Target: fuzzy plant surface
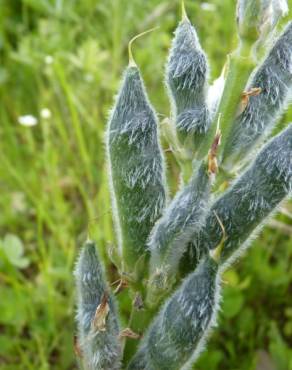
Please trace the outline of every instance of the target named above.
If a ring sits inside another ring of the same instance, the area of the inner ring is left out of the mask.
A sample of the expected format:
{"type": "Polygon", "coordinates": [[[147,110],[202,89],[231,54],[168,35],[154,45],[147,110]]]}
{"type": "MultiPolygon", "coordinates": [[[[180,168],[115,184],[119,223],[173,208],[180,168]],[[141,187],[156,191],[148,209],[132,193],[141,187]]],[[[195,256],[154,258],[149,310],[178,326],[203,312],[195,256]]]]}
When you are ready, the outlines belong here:
{"type": "Polygon", "coordinates": [[[121,345],[118,339],[120,329],[114,299],[107,286],[101,264],[96,249],[95,243],[91,241],[87,241],[83,247],[76,265],[75,273],[77,289],[78,305],[77,313],[78,331],[78,341],[76,345],[76,350],[79,354],[80,362],[84,368],[92,370],[95,369],[120,369],[121,345]]]}
{"type": "Polygon", "coordinates": [[[206,101],[208,69],[208,65],[206,56],[200,45],[196,31],[188,19],[184,7],[183,10],[183,19],[175,31],[175,35],[170,52],[169,59],[167,64],[166,81],[172,106],[174,120],[178,138],[182,144],[197,150],[201,142],[210,125],[210,113],[206,101]]]}
{"type": "Polygon", "coordinates": [[[139,278],[134,272],[132,267],[140,260],[146,257],[147,250],[146,245],[148,236],[157,219],[161,216],[166,200],[166,193],[164,163],[158,135],[158,121],[155,113],[149,102],[142,78],[138,67],[133,63],[125,70],[124,80],[111,115],[108,127],[107,140],[108,157],[113,206],[117,235],[119,242],[118,251],[121,255],[123,267],[128,273],[133,275],[133,279],[139,278]]]}
{"type": "Polygon", "coordinates": [[[220,284],[222,273],[246,250],[268,219],[274,215],[281,204],[292,195],[292,124],[287,124],[283,131],[272,136],[273,130],[289,103],[292,91],[292,23],[288,23],[281,31],[277,25],[281,17],[287,14],[288,8],[285,0],[237,0],[238,47],[228,57],[220,78],[220,89],[210,87],[207,57],[201,46],[195,27],[191,23],[182,3],[182,19],[175,31],[165,69],[166,88],[171,104],[170,118],[160,123],[148,96],[141,72],[133,57],[132,44],[137,35],[129,44],[129,62],[108,121],[106,136],[109,187],[111,192],[112,214],[115,227],[116,246],[110,254],[111,263],[103,266],[94,242],[88,240],[82,248],[75,270],[77,298],[77,336],[75,347],[80,368],[84,370],[182,370],[192,369],[215,325],[220,303],[220,284]],[[169,198],[164,154],[160,129],[180,170],[176,194],[169,198]]]}
{"type": "Polygon", "coordinates": [[[224,155],[226,163],[231,162],[231,166],[236,162],[246,162],[253,153],[252,149],[260,143],[271,131],[287,107],[291,98],[292,79],[291,66],[291,60],[292,26],[292,22],[289,23],[273,46],[262,64],[255,73],[248,85],[247,90],[251,90],[256,88],[260,88],[260,93],[255,96],[250,96],[249,103],[244,111],[237,117],[224,152],[224,155]]]}

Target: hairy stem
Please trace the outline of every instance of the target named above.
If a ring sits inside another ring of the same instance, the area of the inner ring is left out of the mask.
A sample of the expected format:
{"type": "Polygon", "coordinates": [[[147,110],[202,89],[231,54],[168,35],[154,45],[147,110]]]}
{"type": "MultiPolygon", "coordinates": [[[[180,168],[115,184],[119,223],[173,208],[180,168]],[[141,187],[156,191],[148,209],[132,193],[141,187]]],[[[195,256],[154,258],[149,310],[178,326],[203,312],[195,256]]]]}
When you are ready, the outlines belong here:
{"type": "Polygon", "coordinates": [[[251,46],[246,43],[242,43],[237,51],[236,51],[229,56],[229,62],[224,90],[222,96],[217,113],[209,131],[198,153],[197,158],[199,160],[205,156],[210,148],[216,132],[218,121],[219,121],[221,133],[222,135],[221,144],[218,150],[218,155],[219,163],[230,132],[232,128],[232,124],[237,113],[243,92],[251,72],[255,65],[250,52],[251,46]]]}

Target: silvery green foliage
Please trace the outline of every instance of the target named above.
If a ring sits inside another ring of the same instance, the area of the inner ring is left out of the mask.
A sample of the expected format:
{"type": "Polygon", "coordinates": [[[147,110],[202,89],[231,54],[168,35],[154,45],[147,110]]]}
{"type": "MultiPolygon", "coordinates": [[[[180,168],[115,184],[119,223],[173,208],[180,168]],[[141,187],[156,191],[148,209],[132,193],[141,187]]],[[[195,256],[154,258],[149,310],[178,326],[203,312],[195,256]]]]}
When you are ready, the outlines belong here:
{"type": "Polygon", "coordinates": [[[86,370],[100,370],[111,369],[116,370],[120,369],[121,355],[121,350],[118,337],[119,333],[119,327],[115,305],[112,297],[108,292],[100,262],[97,253],[95,244],[88,240],[83,247],[76,265],[75,273],[77,294],[77,307],[78,339],[79,344],[82,354],[82,360],[86,370]],[[105,329],[101,331],[94,327],[93,322],[97,308],[100,305],[105,294],[108,295],[108,301],[109,311],[105,319],[105,329]]]}
{"type": "Polygon", "coordinates": [[[205,100],[207,91],[207,79],[208,67],[206,57],[200,45],[196,31],[187,18],[184,18],[179,25],[175,32],[175,36],[173,41],[167,66],[166,76],[166,80],[172,104],[174,118],[179,139],[184,143],[188,136],[192,138],[191,145],[196,149],[204,137],[210,125],[210,114],[205,100]]]}
{"type": "Polygon", "coordinates": [[[231,166],[233,161],[245,161],[253,148],[268,135],[280,116],[286,108],[291,97],[292,79],[292,23],[289,23],[282,34],[276,42],[261,66],[259,67],[246,90],[248,91],[254,88],[261,88],[261,94],[249,97],[249,102],[246,108],[235,121],[225,152],[225,161],[231,166]]]}
{"type": "Polygon", "coordinates": [[[223,237],[223,231],[218,221],[217,217],[220,219],[225,229],[226,237],[222,254],[222,261],[232,261],[247,245],[246,243],[249,239],[252,233],[257,230],[271,213],[280,203],[284,199],[288,196],[292,189],[292,123],[288,128],[274,138],[263,148],[250,168],[235,182],[233,186],[216,201],[211,208],[208,214],[205,227],[194,237],[193,241],[192,250],[189,257],[193,256],[193,260],[191,264],[195,265],[199,250],[202,253],[214,248],[219,244],[223,237]]]}
{"type": "Polygon", "coordinates": [[[107,147],[111,174],[110,179],[112,187],[112,198],[114,206],[117,229],[120,239],[122,254],[127,269],[133,268],[138,259],[146,252],[146,240],[155,222],[161,215],[166,199],[164,164],[158,136],[157,118],[148,100],[142,79],[137,66],[130,66],[125,71],[124,80],[111,115],[108,127],[107,147]]]}
{"type": "MultiPolygon", "coordinates": [[[[128,366],[128,370],[189,370],[203,347],[209,333],[216,321],[220,292],[220,273],[247,247],[250,240],[279,205],[292,192],[292,125],[268,142],[245,171],[225,190],[220,186],[225,179],[242,167],[233,162],[246,163],[250,152],[268,134],[288,103],[292,80],[292,26],[290,22],[261,65],[246,83],[254,63],[248,55],[257,47],[263,47],[256,42],[265,38],[268,31],[273,29],[279,18],[286,10],[286,0],[239,0],[238,15],[240,46],[233,55],[232,68],[226,68],[211,90],[212,95],[206,96],[208,67],[206,57],[200,46],[196,32],[185,14],[175,33],[166,70],[166,81],[172,103],[173,114],[180,145],[172,133],[169,137],[186,185],[179,190],[170,203],[166,205],[165,167],[159,141],[156,115],[149,102],[139,70],[132,60],[125,72],[124,79],[109,121],[107,133],[107,149],[112,201],[119,248],[115,261],[122,274],[118,291],[128,285],[131,292],[127,298],[123,297],[123,322],[128,322],[130,327],[120,332],[113,298],[108,290],[93,242],[87,242],[80,255],[75,272],[78,298],[78,335],[85,370],[120,369],[128,366]],[[258,96],[250,96],[245,110],[235,118],[238,103],[242,96],[242,88],[247,85],[247,89],[262,88],[258,96]],[[127,337],[136,338],[142,334],[137,352],[135,342],[129,342],[127,337]],[[219,169],[219,175],[212,189],[211,181],[219,169]],[[197,169],[188,181],[191,165],[197,169]],[[201,167],[195,152],[199,148],[201,167]],[[134,297],[131,308],[125,305],[134,297]],[[208,130],[212,119],[214,125],[208,130]]],[[[129,51],[131,57],[131,41],[129,51]]]]}
{"type": "Polygon", "coordinates": [[[207,335],[216,321],[216,315],[219,303],[219,276],[217,272],[218,266],[214,260],[207,256],[201,262],[194,272],[190,274],[178,289],[165,303],[143,339],[136,354],[128,366],[128,370],[168,370],[187,369],[195,360],[199,354],[204,344],[207,335]]]}
{"type": "Polygon", "coordinates": [[[175,280],[177,270],[180,259],[183,254],[192,235],[203,226],[211,189],[211,176],[208,172],[207,164],[204,162],[190,181],[175,197],[166,209],[162,217],[156,224],[150,236],[148,245],[151,253],[150,266],[150,274],[153,293],[157,290],[157,294],[169,289],[175,280]]]}

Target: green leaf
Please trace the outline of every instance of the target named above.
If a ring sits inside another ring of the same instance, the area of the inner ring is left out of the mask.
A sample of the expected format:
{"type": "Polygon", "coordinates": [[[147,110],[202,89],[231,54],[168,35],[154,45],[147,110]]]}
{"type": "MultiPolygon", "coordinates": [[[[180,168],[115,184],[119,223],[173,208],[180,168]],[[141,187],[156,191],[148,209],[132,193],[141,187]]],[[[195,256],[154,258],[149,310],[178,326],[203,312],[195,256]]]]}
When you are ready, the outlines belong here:
{"type": "Polygon", "coordinates": [[[29,260],[23,256],[24,251],[24,247],[22,241],[15,235],[11,234],[7,234],[4,238],[4,239],[2,243],[2,249],[4,252],[9,262],[13,265],[20,268],[24,268],[28,266],[29,264],[29,260]]]}
{"type": "Polygon", "coordinates": [[[10,337],[7,335],[2,335],[1,333],[0,338],[0,355],[4,355],[8,353],[9,351],[13,350],[14,346],[13,341],[11,341],[11,337],[10,337]]]}
{"type": "Polygon", "coordinates": [[[243,296],[240,291],[234,288],[228,287],[224,288],[222,308],[223,314],[226,318],[231,318],[237,315],[240,311],[242,307],[244,301],[243,296]]]}
{"type": "Polygon", "coordinates": [[[196,370],[203,369],[214,370],[218,369],[218,367],[224,356],[223,352],[217,350],[207,352],[203,353],[203,354],[198,362],[198,364],[194,365],[193,369],[196,370]]]}
{"type": "Polygon", "coordinates": [[[2,287],[1,289],[0,312],[1,312],[0,319],[0,323],[2,324],[14,326],[18,330],[20,331],[22,327],[27,321],[28,312],[27,314],[28,306],[32,303],[28,295],[24,293],[19,292],[7,287],[2,287]]]}
{"type": "Polygon", "coordinates": [[[277,325],[276,322],[271,322],[270,333],[269,332],[270,342],[269,349],[273,359],[277,365],[277,369],[280,370],[284,370],[289,369],[288,365],[289,357],[289,349],[288,344],[284,341],[283,337],[282,337],[277,325]]]}

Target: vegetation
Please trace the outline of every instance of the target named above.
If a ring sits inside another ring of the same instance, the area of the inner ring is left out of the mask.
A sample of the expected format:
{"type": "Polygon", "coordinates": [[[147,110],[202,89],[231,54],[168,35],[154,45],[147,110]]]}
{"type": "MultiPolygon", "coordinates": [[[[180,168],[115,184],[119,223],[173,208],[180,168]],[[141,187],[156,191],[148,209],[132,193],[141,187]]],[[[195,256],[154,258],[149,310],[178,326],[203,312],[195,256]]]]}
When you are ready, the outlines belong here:
{"type": "MultiPolygon", "coordinates": [[[[73,347],[75,293],[72,272],[79,247],[89,234],[97,243],[102,261],[108,268],[108,278],[113,283],[120,279],[105,251],[112,251],[117,242],[113,230],[103,141],[105,126],[113,96],[118,89],[121,73],[127,63],[127,45],[132,36],[157,24],[162,25],[160,29],[138,41],[135,50],[135,58],[143,74],[152,103],[161,118],[168,117],[169,106],[163,85],[163,68],[175,27],[180,18],[179,2],[171,1],[138,1],[126,2],[122,0],[69,2],[57,0],[2,0],[0,19],[0,91],[1,95],[0,118],[0,162],[1,208],[0,221],[1,239],[0,282],[1,286],[0,315],[0,369],[76,369],[73,347]]],[[[208,353],[197,362],[196,369],[261,369],[269,367],[282,370],[292,369],[291,337],[292,333],[292,313],[289,304],[289,292],[291,285],[291,205],[287,203],[278,217],[265,228],[244,259],[224,275],[222,311],[219,315],[220,330],[216,330],[208,346],[208,353]]],[[[225,14],[235,14],[234,5],[229,1],[216,0],[209,3],[187,2],[188,14],[198,33],[211,65],[211,79],[218,77],[225,62],[225,55],[236,47],[235,20],[225,14]]],[[[171,194],[175,192],[179,178],[179,166],[165,145],[171,194]]],[[[119,296],[121,313],[125,315],[129,301],[124,290],[119,296]]],[[[277,126],[276,132],[291,120],[292,113],[289,109],[277,126]]]]}

